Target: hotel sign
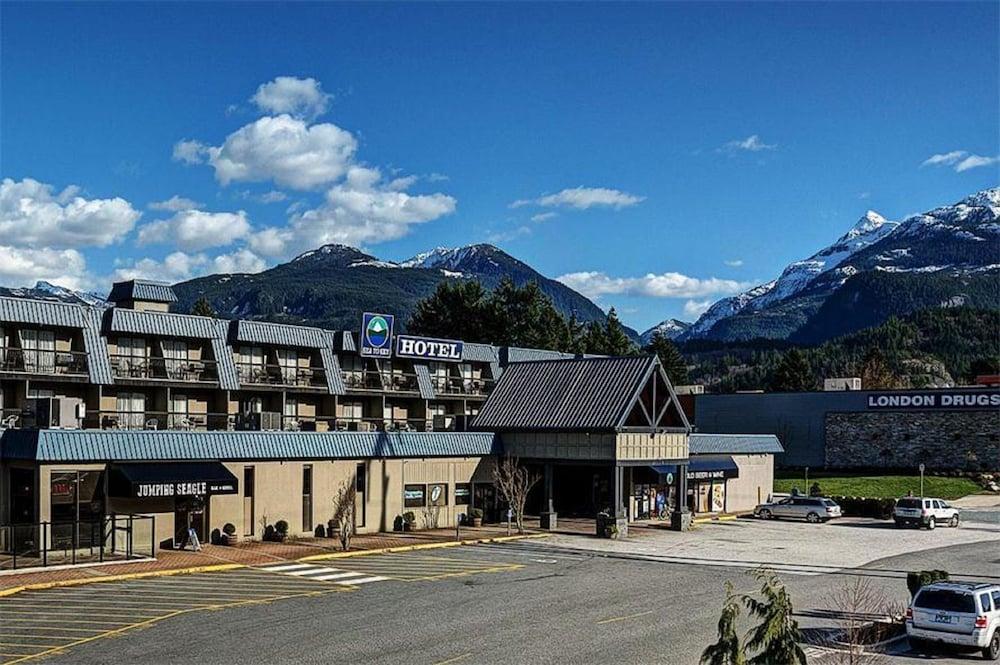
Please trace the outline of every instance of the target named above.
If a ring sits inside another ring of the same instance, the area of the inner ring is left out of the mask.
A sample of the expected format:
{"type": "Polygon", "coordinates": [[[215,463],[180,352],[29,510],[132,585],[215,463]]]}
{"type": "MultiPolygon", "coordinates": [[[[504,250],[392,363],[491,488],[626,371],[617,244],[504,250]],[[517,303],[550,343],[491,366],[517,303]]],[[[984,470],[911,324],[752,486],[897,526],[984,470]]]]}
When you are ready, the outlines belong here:
{"type": "Polygon", "coordinates": [[[870,393],[867,397],[867,408],[874,410],[932,410],[977,409],[1000,409],[1000,391],[990,391],[960,392],[947,390],[922,393],[870,393]]]}
{"type": "Polygon", "coordinates": [[[461,362],[463,355],[463,342],[455,340],[449,340],[428,338],[405,335],[398,335],[396,345],[396,356],[402,358],[454,362],[461,362]]]}
{"type": "Polygon", "coordinates": [[[364,357],[381,358],[389,358],[392,354],[392,336],[394,319],[393,315],[365,312],[363,316],[361,332],[361,342],[359,350],[359,354],[364,357]]]}

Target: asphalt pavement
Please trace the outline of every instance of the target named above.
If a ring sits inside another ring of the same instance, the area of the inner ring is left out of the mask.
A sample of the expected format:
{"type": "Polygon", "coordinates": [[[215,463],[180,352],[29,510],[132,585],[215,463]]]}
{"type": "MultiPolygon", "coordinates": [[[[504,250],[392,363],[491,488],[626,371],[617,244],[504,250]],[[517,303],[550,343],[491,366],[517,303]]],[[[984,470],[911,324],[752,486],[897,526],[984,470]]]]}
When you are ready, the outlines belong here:
{"type": "MultiPolygon", "coordinates": [[[[427,562],[400,555],[379,560],[353,559],[350,572],[390,579],[348,588],[350,592],[301,595],[195,609],[142,625],[142,629],[116,632],[117,639],[94,639],[45,656],[44,662],[82,664],[197,663],[439,663],[696,663],[701,650],[714,639],[724,580],[732,580],[739,590],[750,591],[754,584],[745,569],[646,560],[622,554],[570,551],[538,541],[462,548],[432,555],[448,573],[426,574],[427,562]]],[[[991,544],[969,543],[893,557],[837,573],[782,573],[804,628],[828,628],[831,594],[848,579],[861,575],[902,603],[906,601],[905,572],[917,568],[937,567],[1000,579],[1000,553],[991,544]]],[[[291,575],[261,572],[255,582],[274,596],[291,575]]],[[[937,655],[917,659],[922,663],[961,663],[965,658],[937,655]]],[[[306,582],[296,577],[294,582],[334,588],[336,580],[306,582]]],[[[918,662],[894,655],[888,662],[918,662]]],[[[114,589],[104,588],[109,597],[119,597],[114,589]]]]}

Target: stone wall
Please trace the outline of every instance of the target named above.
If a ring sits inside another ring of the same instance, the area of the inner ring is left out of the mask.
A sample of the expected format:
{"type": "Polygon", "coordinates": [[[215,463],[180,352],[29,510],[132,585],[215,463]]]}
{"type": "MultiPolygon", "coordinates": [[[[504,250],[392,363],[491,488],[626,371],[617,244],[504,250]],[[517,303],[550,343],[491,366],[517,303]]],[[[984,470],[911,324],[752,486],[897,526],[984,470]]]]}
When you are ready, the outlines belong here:
{"type": "Polygon", "coordinates": [[[927,411],[923,412],[871,412],[827,413],[825,421],[825,461],[828,468],[876,467],[889,468],[913,468],[922,462],[934,470],[1000,470],[1000,411],[927,411]]]}

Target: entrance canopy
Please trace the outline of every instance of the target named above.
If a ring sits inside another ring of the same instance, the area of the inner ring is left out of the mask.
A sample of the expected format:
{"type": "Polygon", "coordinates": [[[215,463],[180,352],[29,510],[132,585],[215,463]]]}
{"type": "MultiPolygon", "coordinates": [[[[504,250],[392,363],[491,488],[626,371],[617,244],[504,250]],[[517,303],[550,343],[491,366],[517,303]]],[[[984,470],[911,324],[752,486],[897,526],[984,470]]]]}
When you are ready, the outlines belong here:
{"type": "MultiPolygon", "coordinates": [[[[739,468],[731,456],[721,456],[712,458],[692,457],[689,462],[687,476],[688,480],[726,479],[739,477],[739,468]]],[[[658,465],[650,467],[660,474],[676,474],[678,470],[677,465],[658,465]]]]}
{"type": "Polygon", "coordinates": [[[238,483],[235,476],[219,462],[193,462],[171,463],[156,462],[152,463],[128,463],[111,465],[109,481],[109,494],[114,497],[139,498],[201,496],[238,493],[238,483]]]}

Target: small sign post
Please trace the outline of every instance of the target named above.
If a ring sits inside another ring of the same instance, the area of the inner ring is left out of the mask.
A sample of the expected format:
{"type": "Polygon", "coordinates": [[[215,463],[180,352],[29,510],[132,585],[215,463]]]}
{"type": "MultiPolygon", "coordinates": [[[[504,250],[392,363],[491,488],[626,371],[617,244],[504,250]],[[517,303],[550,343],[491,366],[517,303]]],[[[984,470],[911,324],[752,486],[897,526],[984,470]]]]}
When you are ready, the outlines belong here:
{"type": "Polygon", "coordinates": [[[925,465],[924,463],[920,463],[918,468],[920,473],[920,495],[922,499],[924,496],[924,477],[925,465]]]}

